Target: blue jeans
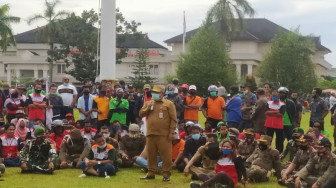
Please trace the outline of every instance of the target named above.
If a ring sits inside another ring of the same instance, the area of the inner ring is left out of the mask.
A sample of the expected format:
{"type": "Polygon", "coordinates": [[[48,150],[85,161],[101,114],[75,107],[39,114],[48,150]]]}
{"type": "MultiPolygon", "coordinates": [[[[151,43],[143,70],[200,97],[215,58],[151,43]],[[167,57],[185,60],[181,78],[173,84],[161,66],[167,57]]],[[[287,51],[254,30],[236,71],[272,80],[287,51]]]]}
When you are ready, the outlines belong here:
{"type": "MultiPolygon", "coordinates": [[[[117,170],[116,169],[113,164],[107,163],[109,164],[102,164],[94,166],[93,165],[93,169],[97,171],[100,177],[105,177],[105,171],[107,175],[111,176],[116,175],[117,170]]],[[[86,166],[84,161],[81,161],[79,165],[79,168],[82,169],[83,173],[87,175],[91,175],[87,173],[87,169],[88,169],[86,166]]]]}
{"type": "MultiPolygon", "coordinates": [[[[137,164],[142,168],[143,168],[147,169],[147,165],[148,165],[147,161],[148,160],[142,157],[137,157],[136,161],[136,165],[137,164]]],[[[160,167],[162,167],[162,162],[163,161],[157,160],[161,162],[158,163],[158,167],[162,168],[160,167]]]]}
{"type": "Polygon", "coordinates": [[[20,157],[16,156],[18,157],[6,158],[5,156],[4,161],[5,166],[12,167],[19,167],[20,165],[20,157]]]}

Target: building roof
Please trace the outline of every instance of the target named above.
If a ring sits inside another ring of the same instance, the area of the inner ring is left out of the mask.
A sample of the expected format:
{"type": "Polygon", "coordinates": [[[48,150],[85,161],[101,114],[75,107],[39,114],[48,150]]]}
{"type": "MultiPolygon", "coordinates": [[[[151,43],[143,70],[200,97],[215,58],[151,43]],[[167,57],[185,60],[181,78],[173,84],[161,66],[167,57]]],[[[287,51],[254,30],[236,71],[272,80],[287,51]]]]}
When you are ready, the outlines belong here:
{"type": "MultiPolygon", "coordinates": [[[[283,31],[288,32],[290,31],[264,18],[246,18],[243,23],[244,27],[244,30],[240,32],[233,34],[232,39],[234,41],[243,41],[241,40],[248,41],[257,41],[261,42],[268,43],[274,38],[279,31],[283,31]]],[[[319,37],[312,37],[312,41],[316,44],[316,48],[321,51],[326,51],[331,52],[330,50],[321,44],[320,39],[319,37]]],[[[168,44],[169,43],[182,43],[183,37],[183,33],[181,34],[166,40],[164,42],[168,44]]],[[[199,28],[186,32],[186,41],[189,41],[196,33],[199,28]]],[[[217,30],[220,30],[220,22],[215,22],[214,25],[217,30]]]]}
{"type": "MultiPolygon", "coordinates": [[[[124,40],[125,41],[119,44],[117,42],[117,48],[122,48],[120,47],[129,48],[156,48],[167,49],[167,48],[153,41],[148,38],[147,34],[143,34],[139,35],[131,35],[124,40]]],[[[39,37],[39,30],[43,27],[39,27],[34,29],[18,34],[13,37],[15,37],[16,43],[43,43],[43,42],[39,37]]]]}

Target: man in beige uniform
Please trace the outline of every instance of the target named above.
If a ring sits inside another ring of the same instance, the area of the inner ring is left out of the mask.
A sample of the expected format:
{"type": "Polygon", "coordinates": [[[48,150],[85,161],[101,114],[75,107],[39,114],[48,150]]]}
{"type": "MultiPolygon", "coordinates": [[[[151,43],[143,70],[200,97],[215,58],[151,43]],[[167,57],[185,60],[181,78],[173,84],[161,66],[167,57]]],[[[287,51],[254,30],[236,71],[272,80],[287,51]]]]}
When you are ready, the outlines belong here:
{"type": "Polygon", "coordinates": [[[158,167],[157,156],[159,152],[159,154],[163,163],[162,166],[163,181],[170,181],[170,172],[172,165],[171,152],[172,154],[172,141],[175,137],[175,131],[177,122],[177,118],[175,106],[172,102],[164,98],[164,87],[155,85],[152,90],[152,100],[145,103],[141,109],[139,113],[139,117],[147,117],[147,126],[146,145],[148,157],[148,172],[146,176],[139,179],[145,180],[148,179],[154,179],[158,167]]]}

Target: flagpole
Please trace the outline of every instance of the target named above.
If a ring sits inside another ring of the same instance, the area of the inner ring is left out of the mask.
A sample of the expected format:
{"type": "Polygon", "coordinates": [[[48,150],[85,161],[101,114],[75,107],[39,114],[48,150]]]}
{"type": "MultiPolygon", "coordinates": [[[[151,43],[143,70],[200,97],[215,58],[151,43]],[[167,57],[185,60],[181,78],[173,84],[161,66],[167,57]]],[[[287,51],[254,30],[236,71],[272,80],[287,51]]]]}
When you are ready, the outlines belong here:
{"type": "Polygon", "coordinates": [[[98,8],[98,12],[97,10],[98,16],[98,20],[97,35],[97,58],[96,73],[96,78],[98,77],[99,73],[99,61],[100,55],[99,55],[100,39],[100,26],[101,18],[100,20],[101,12],[101,0],[97,0],[99,1],[98,8]]]}
{"type": "Polygon", "coordinates": [[[185,52],[185,45],[186,31],[186,24],[185,15],[185,11],[183,11],[183,44],[182,49],[184,54],[185,52]]]}

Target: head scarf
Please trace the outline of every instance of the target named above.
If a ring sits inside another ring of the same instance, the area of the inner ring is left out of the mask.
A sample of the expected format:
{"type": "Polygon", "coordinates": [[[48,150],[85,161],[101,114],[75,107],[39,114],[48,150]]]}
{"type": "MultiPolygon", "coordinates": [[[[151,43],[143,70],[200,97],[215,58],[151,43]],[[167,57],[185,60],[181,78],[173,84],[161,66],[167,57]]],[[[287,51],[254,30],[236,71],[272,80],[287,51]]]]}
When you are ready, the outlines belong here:
{"type": "Polygon", "coordinates": [[[26,120],[21,118],[21,119],[18,120],[16,124],[15,133],[14,132],[15,136],[19,137],[22,141],[26,141],[25,140],[27,134],[27,130],[26,125],[27,127],[27,122],[26,120]],[[20,127],[20,125],[22,121],[24,122],[25,126],[23,129],[20,127]]]}

